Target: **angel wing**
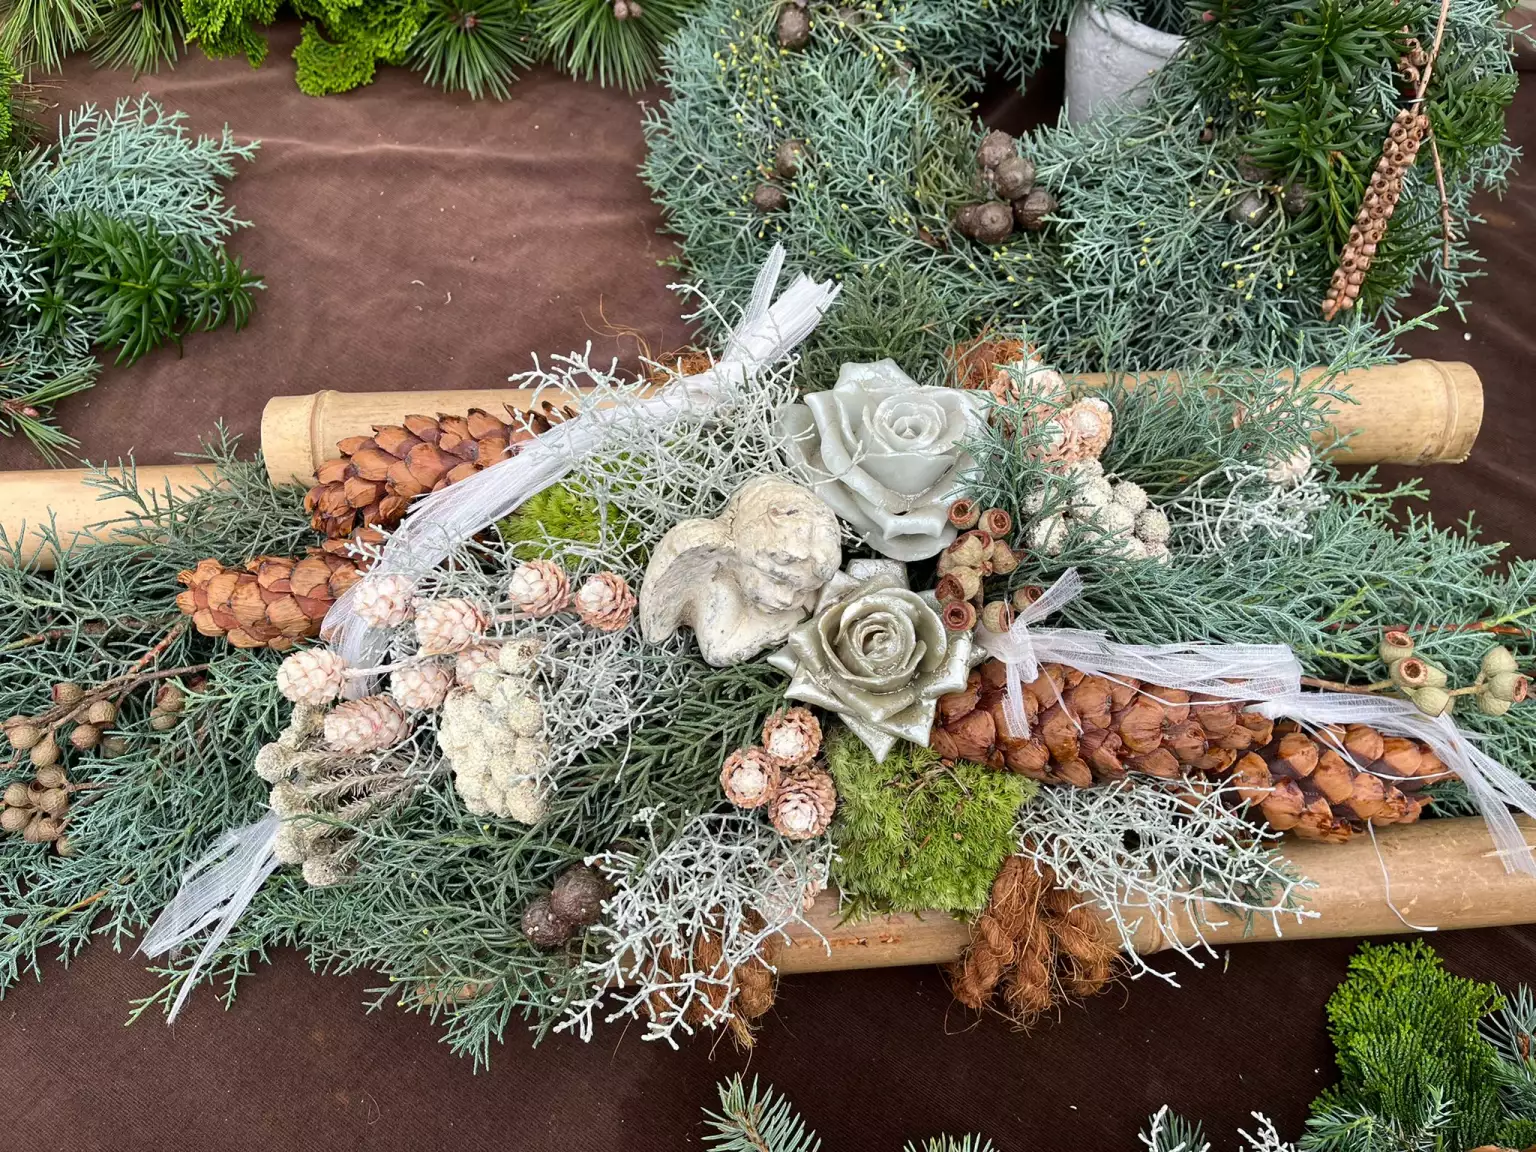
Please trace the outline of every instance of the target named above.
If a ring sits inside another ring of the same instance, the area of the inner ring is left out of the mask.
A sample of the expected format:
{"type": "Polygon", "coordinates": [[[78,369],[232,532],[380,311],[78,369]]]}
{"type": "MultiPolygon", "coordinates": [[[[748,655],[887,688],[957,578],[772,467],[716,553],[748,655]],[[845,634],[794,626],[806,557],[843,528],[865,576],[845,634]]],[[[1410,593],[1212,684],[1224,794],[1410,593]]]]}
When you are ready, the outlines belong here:
{"type": "Polygon", "coordinates": [[[654,550],[639,592],[639,615],[642,635],[648,642],[658,642],[671,636],[682,623],[692,623],[685,617],[694,606],[696,596],[706,592],[719,569],[733,553],[727,529],[717,520],[696,519],[680,522],[667,532],[654,550]]]}

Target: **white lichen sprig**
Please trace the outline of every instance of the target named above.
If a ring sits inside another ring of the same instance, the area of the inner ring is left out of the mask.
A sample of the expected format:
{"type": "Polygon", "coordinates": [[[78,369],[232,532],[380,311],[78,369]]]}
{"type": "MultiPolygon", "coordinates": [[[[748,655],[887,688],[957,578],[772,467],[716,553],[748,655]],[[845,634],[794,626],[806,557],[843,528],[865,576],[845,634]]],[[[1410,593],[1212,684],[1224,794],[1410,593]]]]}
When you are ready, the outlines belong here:
{"type": "MultiPolygon", "coordinates": [[[[1210,1152],[1211,1144],[1204,1137],[1198,1125],[1193,1125],[1174,1113],[1165,1105],[1150,1118],[1149,1126],[1140,1133],[1140,1144],[1149,1152],[1210,1152]]],[[[1270,1119],[1258,1112],[1250,1113],[1259,1124],[1255,1133],[1240,1129],[1239,1134],[1243,1139],[1246,1152],[1296,1152],[1296,1146],[1283,1140],[1270,1119]]]]}
{"type": "Polygon", "coordinates": [[[1204,933],[1227,922],[1214,916],[1268,917],[1279,934],[1282,918],[1293,917],[1298,921],[1318,914],[1301,906],[1300,897],[1316,884],[1296,873],[1273,846],[1280,834],[1252,826],[1235,810],[1237,789],[1227,784],[1200,795],[1190,788],[1172,790],[1155,780],[1133,777],[1099,788],[1046,788],[1021,812],[1018,828],[1020,854],[1054,873],[1056,881],[1108,917],[1137,976],[1150,973],[1176,985],[1174,976],[1150,966],[1136,950],[1138,935],[1149,920],[1159,939],[1201,968],[1200,951],[1215,955],[1204,933]]]}
{"type": "Polygon", "coordinates": [[[592,933],[602,943],[603,955],[584,964],[591,995],[572,1004],[557,1029],[574,1031],[584,1040],[590,1039],[598,1012],[607,1010],[606,1020],[648,1016],[645,1039],[662,1039],[676,1048],[678,1031],[691,1034],[697,1026],[714,1028],[729,1020],[731,972],[762,954],[793,923],[804,923],[804,906],[827,882],[834,849],[826,838],[799,843],[787,841],[751,812],[709,813],[690,818],[669,843],[658,842],[658,813],[651,809],[635,816],[647,833],[644,845],[617,848],[588,860],[615,885],[615,893],[604,905],[604,918],[592,933]],[[720,958],[707,972],[689,967],[674,976],[667,961],[693,956],[696,943],[706,933],[719,938],[720,958]]]}
{"type": "Polygon", "coordinates": [[[1273,468],[1250,462],[1232,462],[1197,479],[1180,496],[1164,505],[1181,555],[1209,556],[1258,536],[1293,545],[1303,545],[1311,540],[1314,517],[1328,505],[1330,497],[1313,465],[1292,482],[1276,482],[1273,468]]]}
{"type": "MultiPolygon", "coordinates": [[[[648,546],[681,520],[715,516],[731,494],[753,477],[787,474],[778,422],[781,411],[797,398],[794,360],[788,358],[728,386],[723,397],[716,403],[683,403],[667,420],[602,420],[603,436],[595,449],[573,459],[568,482],[614,513],[648,546]]],[[[548,368],[537,362],[534,370],[511,377],[516,386],[559,395],[580,392],[584,411],[597,414],[633,403],[653,388],[647,383],[623,380],[613,367],[602,369],[591,364],[590,347],[583,353],[553,357],[548,368]]],[[[686,391],[686,378],[660,363],[652,366],[657,374],[664,374],[663,386],[676,385],[686,391]]]]}

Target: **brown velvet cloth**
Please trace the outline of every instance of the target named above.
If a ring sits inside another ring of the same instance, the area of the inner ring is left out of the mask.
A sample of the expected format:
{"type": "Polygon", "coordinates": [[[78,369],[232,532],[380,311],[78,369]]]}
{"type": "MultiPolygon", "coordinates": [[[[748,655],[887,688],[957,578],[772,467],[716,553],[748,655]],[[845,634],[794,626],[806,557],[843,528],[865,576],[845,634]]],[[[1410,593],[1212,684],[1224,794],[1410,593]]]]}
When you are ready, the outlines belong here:
{"type": "MultiPolygon", "coordinates": [[[[742,1068],[791,1093],[830,1149],[899,1149],[906,1137],[981,1130],[1002,1149],[1131,1148],[1143,1119],[1163,1104],[1204,1121],[1220,1148],[1261,1108],[1295,1136],[1309,1100],[1334,1079],[1322,1008],[1355,945],[1346,941],[1232,947],[1199,971],[1171,961],[1183,988],[1143,978],[1023,1035],[958,1009],[934,968],[789,978],[750,1058],[706,1037],[676,1051],[639,1041],[637,1029],[609,1025],[590,1046],[560,1036],[533,1050],[516,1021],[483,1075],[450,1053],[427,1018],[390,1009],[368,1016],[361,1006],[378,978],[312,976],[292,951],[243,981],[232,1012],[204,987],[172,1030],[152,1017],[124,1030],[128,1002],[156,987],[141,963],[99,942],[65,970],[49,960],[42,986],[22,985],[0,1003],[0,1066],[6,1070],[0,1149],[139,1150],[677,1149],[697,1146],[715,1082],[742,1068]]],[[[233,200],[255,224],[234,245],[267,280],[250,331],[191,338],[184,359],[164,350],[61,406],[60,415],[94,459],[137,449],[142,460],[168,460],[220,417],[253,440],[263,400],[289,391],[491,386],[527,363],[527,352],[561,353],[592,339],[603,354],[634,349],[600,333],[604,319],[644,332],[656,349],[685,342],[656,214],[633,170],[643,154],[635,99],[540,72],[518,84],[509,103],[476,105],[434,93],[400,70],[351,95],[311,101],[293,87],[285,33],[264,70],[197,59],[141,85],[189,113],[193,127],[262,138],[263,150],[233,185],[233,200]]],[[[1536,310],[1529,299],[1536,256],[1536,181],[1522,176],[1503,204],[1489,200],[1480,239],[1490,274],[1468,292],[1470,320],[1410,339],[1415,354],[1472,361],[1486,381],[1489,414],[1472,463],[1429,470],[1438,515],[1455,519],[1474,506],[1493,534],[1536,556],[1532,522],[1536,310]]],[[[1456,970],[1506,984],[1536,979],[1536,928],[1448,934],[1433,941],[1456,970]]],[[[68,105],[138,91],[140,83],[74,64],[57,96],[68,105]]],[[[1532,140],[1536,96],[1522,93],[1510,121],[1515,142],[1532,140]]],[[[2,445],[0,467],[36,466],[23,446],[2,445]]],[[[1030,112],[1004,101],[996,117],[1014,127],[1030,112]]]]}

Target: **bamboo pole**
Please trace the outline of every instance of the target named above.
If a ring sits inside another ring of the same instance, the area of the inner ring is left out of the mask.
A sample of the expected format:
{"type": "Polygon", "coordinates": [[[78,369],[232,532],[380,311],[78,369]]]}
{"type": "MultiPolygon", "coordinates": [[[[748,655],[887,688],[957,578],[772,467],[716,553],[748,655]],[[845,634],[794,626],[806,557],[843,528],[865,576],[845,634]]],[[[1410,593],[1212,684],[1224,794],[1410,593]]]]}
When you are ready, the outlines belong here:
{"type": "MultiPolygon", "coordinates": [[[[1347,389],[1352,402],[1337,403],[1330,414],[1330,438],[1351,435],[1349,442],[1330,455],[1338,462],[1356,464],[1398,464],[1463,463],[1468,457],[1479,432],[1484,412],[1482,385],[1476,370],[1468,363],[1427,360],[1408,360],[1344,373],[1325,385],[1332,391],[1347,389]]],[[[1319,368],[1302,372],[1301,382],[1310,385],[1322,381],[1326,370],[1319,368]]],[[[1089,386],[1102,386],[1107,380],[1102,374],[1080,378],[1089,386]]],[[[1133,387],[1137,378],[1128,378],[1126,384],[1133,387]]]]}
{"type": "MultiPolygon", "coordinates": [[[[134,514],[140,510],[129,498],[86,485],[90,472],[80,468],[47,470],[0,472],[0,530],[11,547],[20,542],[21,562],[45,569],[53,569],[58,556],[43,534],[51,521],[60,543],[67,549],[75,542],[100,542],[112,538],[114,527],[102,523],[134,514]]],[[[208,486],[214,479],[211,467],[196,465],[137,466],[136,477],[140,493],[171,491],[178,495],[208,486]]],[[[0,554],[0,563],[10,563],[12,553],[0,554]]]]}
{"type": "MultiPolygon", "coordinates": [[[[1307,906],[1320,915],[1302,920],[1283,915],[1279,924],[1257,916],[1248,931],[1243,920],[1214,907],[1204,909],[1206,940],[1214,946],[1254,940],[1331,938],[1399,934],[1412,931],[1386,901],[1382,863],[1391,879],[1392,902],[1410,924],[1444,930],[1536,923],[1536,878],[1506,871],[1495,853],[1485,822],[1476,817],[1435,819],[1377,830],[1380,860],[1369,836],[1355,836],[1342,845],[1287,839],[1281,850],[1299,872],[1316,882],[1307,906]]],[[[822,893],[807,918],[825,939],[827,946],[804,924],[789,929],[790,943],[780,945],[772,958],[781,973],[819,972],[948,962],[958,959],[970,941],[970,926],[943,913],[885,915],[851,924],[839,924],[835,894],[822,893]]],[[[1139,954],[1171,946],[1153,926],[1145,924],[1134,941],[1139,954]]],[[[1528,842],[1536,843],[1536,822],[1518,817],[1528,842]]],[[[1196,941],[1187,925],[1175,935],[1186,944],[1196,941]]]]}
{"type": "MultiPolygon", "coordinates": [[[[1416,360],[1348,372],[1334,381],[1333,388],[1348,387],[1355,404],[1338,404],[1331,417],[1330,443],[1340,435],[1353,434],[1353,439],[1335,457],[1353,463],[1457,463],[1466,459],[1479,430],[1483,411],[1482,385],[1476,371],[1465,363],[1416,360]]],[[[476,407],[496,413],[507,407],[521,411],[529,407],[534,393],[523,388],[474,391],[343,393],[328,390],[305,396],[276,397],[267,403],[262,417],[261,442],[269,473],[274,483],[312,483],[318,465],[339,455],[335,444],[346,437],[366,433],[376,425],[398,423],[412,413],[461,415],[476,407]]],[[[1106,376],[1090,374],[1074,380],[1083,388],[1105,385],[1106,376]]],[[[542,397],[556,403],[581,399],[545,392],[542,397]]],[[[1323,374],[1321,368],[1303,374],[1303,382],[1315,381],[1323,374]]]]}
{"type": "MultiPolygon", "coordinates": [[[[1458,462],[1466,458],[1479,429],[1483,411],[1480,379],[1470,365],[1420,360],[1361,370],[1343,377],[1356,404],[1339,406],[1332,417],[1335,432],[1356,434],[1339,458],[1353,462],[1458,462]]],[[[336,441],[418,411],[463,413],[472,408],[527,410],[534,394],[525,388],[479,391],[359,393],[320,392],[306,396],[274,398],[263,413],[262,441],[269,473],[276,483],[310,483],[317,464],[336,455],[336,441]]],[[[84,530],[91,524],[128,513],[127,501],[106,498],[81,483],[87,473],[81,470],[0,473],[0,525],[13,541],[28,533],[22,558],[51,567],[54,558],[34,530],[53,514],[61,540],[102,538],[84,530]]],[[[204,470],[192,465],[139,467],[141,486],[182,491],[198,485],[204,470]]],[[[1103,376],[1082,378],[1087,385],[1103,384],[1103,376]]],[[[560,403],[563,397],[545,392],[544,398],[560,403]]]]}

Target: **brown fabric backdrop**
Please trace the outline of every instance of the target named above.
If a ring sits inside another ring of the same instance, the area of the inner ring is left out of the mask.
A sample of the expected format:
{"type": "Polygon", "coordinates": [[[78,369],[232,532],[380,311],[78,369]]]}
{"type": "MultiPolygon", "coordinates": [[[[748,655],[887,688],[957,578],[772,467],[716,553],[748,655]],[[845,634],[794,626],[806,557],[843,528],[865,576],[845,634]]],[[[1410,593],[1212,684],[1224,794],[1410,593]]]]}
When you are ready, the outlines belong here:
{"type": "MultiPolygon", "coordinates": [[[[124,1030],[128,1003],[156,986],[140,962],[101,943],[0,1002],[0,1067],[7,1069],[0,1149],[155,1150],[678,1149],[698,1146],[715,1081],[743,1069],[791,1093],[830,1149],[899,1149],[906,1138],[974,1129],[1002,1148],[1132,1148],[1144,1118],[1164,1103],[1205,1122],[1220,1148],[1261,1108],[1294,1136],[1311,1098],[1334,1078],[1321,1009],[1354,946],[1346,941],[1233,947],[1199,971],[1174,963],[1182,989],[1143,978],[1024,1035],[956,1009],[935,969],[790,978],[751,1057],[705,1039],[674,1053],[613,1025],[588,1046],[560,1036],[534,1050],[515,1021],[486,1074],[450,1054],[427,1019],[391,1009],[365,1015],[370,976],[312,976],[292,951],[243,981],[231,1012],[204,988],[172,1030],[151,1019],[124,1030]]],[[[657,349],[685,342],[656,213],[634,171],[643,153],[636,100],[539,72],[520,83],[508,103],[475,105],[424,89],[412,75],[386,70],[370,89],[315,101],[293,88],[286,31],[264,70],[197,59],[143,83],[74,65],[54,95],[67,106],[147,89],[189,113],[192,127],[262,138],[264,149],[233,185],[232,199],[255,226],[234,243],[268,283],[249,331],[191,338],[184,359],[164,350],[60,408],[88,456],[167,460],[221,418],[253,442],[266,397],[314,390],[492,386],[540,355],[593,343],[603,354],[633,354],[602,319],[642,332],[657,349]]],[[[1492,534],[1535,556],[1532,395],[1536,182],[1522,176],[1507,201],[1485,204],[1488,277],[1470,290],[1468,319],[1411,340],[1415,354],[1472,361],[1487,385],[1488,416],[1472,463],[1430,470],[1437,514],[1457,519],[1474,506],[1492,534]]],[[[1536,929],[1450,934],[1435,941],[1454,969],[1507,984],[1536,978],[1536,929]]],[[[1510,121],[1516,142],[1532,140],[1536,98],[1522,93],[1510,121]]],[[[1007,98],[989,103],[995,121],[1015,127],[1039,112],[1007,98]]],[[[0,469],[38,465],[24,445],[2,444],[0,469]]]]}

